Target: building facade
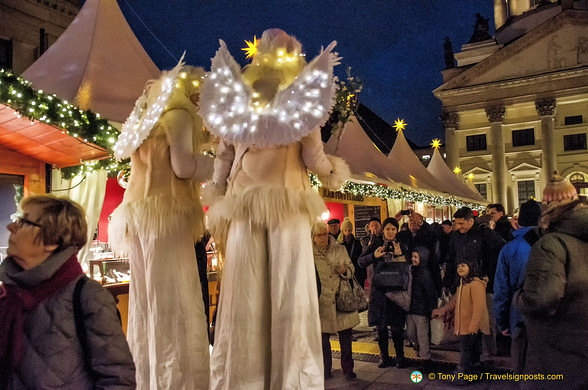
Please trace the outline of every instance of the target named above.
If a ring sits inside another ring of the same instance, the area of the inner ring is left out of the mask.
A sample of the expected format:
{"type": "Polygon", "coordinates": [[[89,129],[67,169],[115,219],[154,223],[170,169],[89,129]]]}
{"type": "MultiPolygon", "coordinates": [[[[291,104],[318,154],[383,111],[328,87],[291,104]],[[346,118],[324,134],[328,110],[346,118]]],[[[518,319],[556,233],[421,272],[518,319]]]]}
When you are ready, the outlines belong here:
{"type": "Polygon", "coordinates": [[[495,37],[464,44],[460,52],[454,54],[458,66],[442,70],[444,83],[433,92],[443,103],[442,119],[445,129],[445,140],[448,166],[461,168],[462,174],[471,178],[479,191],[490,201],[504,204],[509,212],[531,197],[540,200],[543,187],[555,169],[574,183],[582,194],[587,195],[588,173],[587,135],[588,131],[588,1],[497,1],[495,3],[495,37]]]}
{"type": "Polygon", "coordinates": [[[34,62],[49,46],[55,42],[76,16],[80,8],[78,0],[0,0],[0,68],[11,69],[20,74],[34,62]]]}

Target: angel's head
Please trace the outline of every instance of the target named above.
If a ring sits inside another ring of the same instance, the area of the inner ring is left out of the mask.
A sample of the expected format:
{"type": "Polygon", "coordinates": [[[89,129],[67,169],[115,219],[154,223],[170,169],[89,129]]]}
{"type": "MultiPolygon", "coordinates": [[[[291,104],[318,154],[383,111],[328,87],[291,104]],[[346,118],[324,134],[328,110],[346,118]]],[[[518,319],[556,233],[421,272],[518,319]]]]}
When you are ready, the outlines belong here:
{"type": "Polygon", "coordinates": [[[244,70],[243,79],[259,93],[268,97],[261,100],[269,100],[277,90],[286,88],[296,77],[306,65],[305,57],[302,53],[302,46],[298,40],[294,37],[289,35],[281,29],[269,29],[264,31],[251,64],[244,70]]]}
{"type": "Polygon", "coordinates": [[[181,88],[186,96],[197,106],[199,102],[200,88],[204,79],[206,73],[204,69],[200,67],[195,67],[187,65],[184,65],[179,73],[177,78],[175,87],[179,89],[181,88]]]}

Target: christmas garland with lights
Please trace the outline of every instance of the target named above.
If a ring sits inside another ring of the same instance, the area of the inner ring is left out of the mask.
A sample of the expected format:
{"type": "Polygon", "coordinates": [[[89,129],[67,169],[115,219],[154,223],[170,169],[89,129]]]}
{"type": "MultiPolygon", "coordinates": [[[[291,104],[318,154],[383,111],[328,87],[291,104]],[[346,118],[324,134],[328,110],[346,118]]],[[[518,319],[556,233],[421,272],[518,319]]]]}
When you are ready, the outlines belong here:
{"type": "MultiPolygon", "coordinates": [[[[10,70],[0,69],[0,103],[7,105],[17,112],[19,116],[24,116],[34,121],[39,121],[58,128],[64,133],[75,138],[84,143],[97,145],[110,151],[117,139],[119,132],[98,114],[88,110],[82,110],[66,101],[59,99],[56,95],[44,93],[43,91],[32,88],[30,83],[10,70]]],[[[117,163],[111,158],[86,162],[79,166],[62,168],[63,177],[70,178],[79,174],[83,175],[98,169],[104,169],[110,172],[118,171],[126,163],[117,163]]]]}
{"type": "MultiPolygon", "coordinates": [[[[434,195],[416,191],[402,187],[396,188],[390,188],[381,184],[356,183],[348,180],[344,184],[339,191],[343,193],[349,193],[353,195],[360,195],[366,197],[370,197],[384,199],[400,199],[412,202],[419,202],[436,206],[446,206],[461,207],[466,206],[474,210],[482,211],[486,207],[481,204],[466,202],[457,198],[452,195],[434,195]]],[[[318,188],[322,186],[318,178],[313,172],[309,174],[312,187],[318,188]]]]}
{"type": "Polygon", "coordinates": [[[362,89],[363,85],[361,80],[352,76],[351,75],[351,70],[350,66],[347,70],[347,76],[346,80],[340,80],[336,77],[334,77],[334,81],[337,85],[336,98],[329,118],[322,128],[322,134],[326,131],[334,136],[338,136],[338,133],[341,132],[351,116],[356,110],[359,103],[358,96],[362,89]]]}

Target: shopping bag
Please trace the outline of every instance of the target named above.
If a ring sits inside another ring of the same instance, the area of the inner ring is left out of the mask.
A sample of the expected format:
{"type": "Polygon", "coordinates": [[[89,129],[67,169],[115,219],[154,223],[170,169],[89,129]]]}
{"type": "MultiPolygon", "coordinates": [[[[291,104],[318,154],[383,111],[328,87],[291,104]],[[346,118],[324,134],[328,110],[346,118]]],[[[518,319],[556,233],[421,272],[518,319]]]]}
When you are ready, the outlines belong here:
{"type": "MultiPolygon", "coordinates": [[[[452,315],[430,319],[431,343],[435,345],[441,345],[454,343],[459,341],[459,336],[455,335],[453,323],[454,323],[452,315]]],[[[448,290],[444,289],[441,294],[441,298],[438,299],[438,308],[448,303],[452,297],[448,290]]]]}

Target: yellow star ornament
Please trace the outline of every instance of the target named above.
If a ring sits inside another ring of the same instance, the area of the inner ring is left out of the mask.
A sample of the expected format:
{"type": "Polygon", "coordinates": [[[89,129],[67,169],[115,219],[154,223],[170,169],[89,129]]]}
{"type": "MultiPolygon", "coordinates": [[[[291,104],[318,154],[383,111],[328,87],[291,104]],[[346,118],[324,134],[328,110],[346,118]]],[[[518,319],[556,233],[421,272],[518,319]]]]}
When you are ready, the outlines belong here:
{"type": "Polygon", "coordinates": [[[438,150],[442,144],[440,140],[441,139],[433,139],[431,144],[430,144],[433,149],[437,149],[438,150]]]}
{"type": "Polygon", "coordinates": [[[396,130],[397,131],[404,130],[407,125],[405,121],[404,123],[404,119],[397,118],[397,119],[394,123],[394,127],[396,130]]]}
{"type": "Polygon", "coordinates": [[[256,39],[256,36],[254,36],[253,42],[245,40],[247,47],[241,49],[241,50],[246,52],[246,59],[248,59],[254,57],[257,52],[258,42],[256,39]]]}

